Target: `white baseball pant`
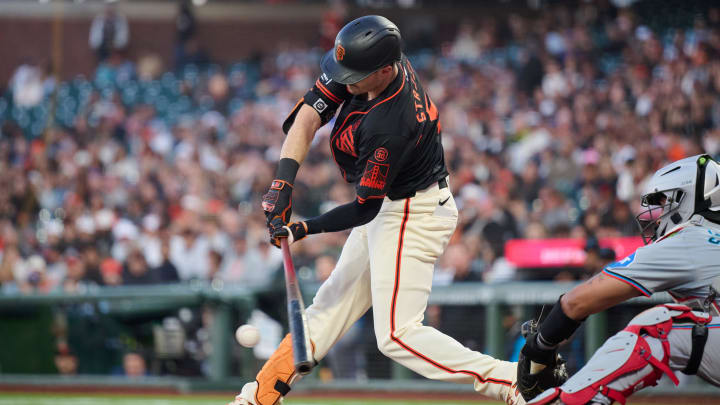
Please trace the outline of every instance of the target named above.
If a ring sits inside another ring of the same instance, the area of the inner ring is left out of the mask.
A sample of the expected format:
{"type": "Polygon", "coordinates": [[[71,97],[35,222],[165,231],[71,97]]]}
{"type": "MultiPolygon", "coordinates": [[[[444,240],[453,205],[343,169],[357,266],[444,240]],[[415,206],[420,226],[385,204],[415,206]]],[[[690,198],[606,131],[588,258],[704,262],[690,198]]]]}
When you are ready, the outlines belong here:
{"type": "Polygon", "coordinates": [[[331,347],[369,308],[373,309],[375,335],[379,350],[385,355],[427,378],[458,383],[473,383],[475,390],[489,397],[505,401],[518,395],[514,385],[516,378],[516,364],[500,360],[468,349],[452,338],[431,327],[422,324],[432,284],[434,265],[448,243],[457,223],[457,209],[449,188],[440,188],[435,184],[411,198],[393,201],[386,198],[378,215],[370,223],[352,230],[344,246],[335,269],[319,290],[307,312],[311,339],[315,345],[315,357],[317,361],[325,356],[331,347]]]}
{"type": "MultiPolygon", "coordinates": [[[[703,356],[696,375],[716,386],[720,386],[720,317],[716,315],[708,325],[708,338],[705,345],[703,356]]],[[[691,331],[693,326],[680,324],[674,324],[672,330],[667,337],[670,344],[670,368],[674,371],[678,371],[685,368],[689,360],[692,348],[691,331]]]]}

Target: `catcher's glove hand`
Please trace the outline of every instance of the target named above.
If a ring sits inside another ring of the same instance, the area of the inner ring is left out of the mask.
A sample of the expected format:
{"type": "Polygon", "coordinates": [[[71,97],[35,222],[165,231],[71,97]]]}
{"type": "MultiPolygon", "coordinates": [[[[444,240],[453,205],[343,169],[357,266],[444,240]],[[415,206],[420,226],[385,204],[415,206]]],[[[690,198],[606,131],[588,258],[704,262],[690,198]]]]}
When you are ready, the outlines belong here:
{"type": "Polygon", "coordinates": [[[537,343],[537,327],[538,325],[536,321],[528,321],[523,324],[521,328],[521,332],[526,339],[526,343],[519,356],[517,372],[517,380],[518,388],[526,401],[529,401],[546,390],[555,387],[562,385],[568,378],[568,374],[565,366],[565,362],[557,352],[557,349],[547,350],[540,348],[537,343]]]}

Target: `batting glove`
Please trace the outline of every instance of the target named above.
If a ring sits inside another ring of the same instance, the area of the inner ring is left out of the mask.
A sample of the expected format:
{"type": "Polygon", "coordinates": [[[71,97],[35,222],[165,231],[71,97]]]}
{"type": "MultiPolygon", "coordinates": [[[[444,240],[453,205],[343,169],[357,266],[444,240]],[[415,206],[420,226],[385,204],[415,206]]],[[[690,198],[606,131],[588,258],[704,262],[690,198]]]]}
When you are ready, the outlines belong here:
{"type": "Polygon", "coordinates": [[[273,232],[271,236],[271,243],[275,246],[279,248],[280,246],[280,239],[284,238],[288,238],[288,244],[291,244],[306,237],[308,229],[306,223],[302,221],[298,222],[293,222],[281,227],[276,228],[273,232]]]}
{"type": "Polygon", "coordinates": [[[292,195],[293,185],[283,180],[274,179],[267,193],[263,196],[262,205],[267,221],[268,229],[271,235],[276,229],[285,225],[290,219],[292,212],[292,195]]]}

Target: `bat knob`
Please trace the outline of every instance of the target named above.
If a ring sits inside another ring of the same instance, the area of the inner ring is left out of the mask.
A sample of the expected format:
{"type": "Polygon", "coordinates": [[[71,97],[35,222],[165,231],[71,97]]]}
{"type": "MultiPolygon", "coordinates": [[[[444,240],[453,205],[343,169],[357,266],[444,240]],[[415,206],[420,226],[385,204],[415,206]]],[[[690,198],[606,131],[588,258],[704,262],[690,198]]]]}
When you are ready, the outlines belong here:
{"type": "Polygon", "coordinates": [[[313,362],[307,361],[303,362],[296,365],[296,371],[301,375],[305,375],[309,374],[312,370],[314,365],[313,362]]]}

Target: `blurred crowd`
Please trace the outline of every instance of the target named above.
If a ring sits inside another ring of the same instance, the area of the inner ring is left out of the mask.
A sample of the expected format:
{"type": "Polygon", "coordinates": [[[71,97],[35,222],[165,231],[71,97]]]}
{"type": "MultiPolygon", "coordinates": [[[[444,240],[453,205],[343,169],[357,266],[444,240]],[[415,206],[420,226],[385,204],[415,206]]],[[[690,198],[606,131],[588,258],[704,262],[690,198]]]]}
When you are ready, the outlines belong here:
{"type": "MultiPolygon", "coordinates": [[[[180,43],[175,69],[163,72],[154,58],[132,61],[102,53],[95,77],[56,84],[38,73],[33,81],[21,67],[0,104],[4,111],[0,140],[0,223],[0,280],[2,291],[77,291],[91,285],[118,285],[184,282],[192,279],[267,285],[281,262],[280,252],[268,244],[264,216],[258,202],[270,183],[284,136],[280,127],[289,110],[317,78],[320,48],[277,50],[224,68],[213,64],[192,39],[180,43]],[[48,102],[55,93],[54,123],[33,136],[32,113],[25,91],[39,92],[36,103],[48,102]]],[[[432,49],[408,49],[408,53],[440,113],[451,188],[461,211],[458,229],[437,268],[438,285],[468,280],[505,281],[520,275],[503,256],[504,242],[511,238],[590,237],[637,235],[634,220],[644,180],[666,162],[702,152],[720,154],[720,7],[690,15],[673,26],[635,8],[617,8],[607,2],[582,2],[577,6],[554,5],[526,15],[510,13],[460,22],[455,39],[432,49]]],[[[343,183],[330,154],[328,138],[332,123],[321,129],[298,176],[293,208],[297,217],[312,217],[354,198],[353,186],[343,183]]],[[[293,246],[306,277],[325,278],[345,238],[321,233],[293,246]]]]}

